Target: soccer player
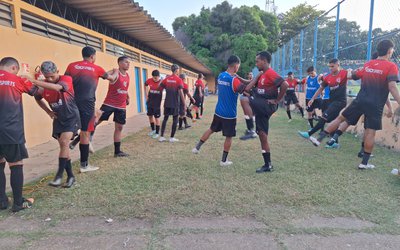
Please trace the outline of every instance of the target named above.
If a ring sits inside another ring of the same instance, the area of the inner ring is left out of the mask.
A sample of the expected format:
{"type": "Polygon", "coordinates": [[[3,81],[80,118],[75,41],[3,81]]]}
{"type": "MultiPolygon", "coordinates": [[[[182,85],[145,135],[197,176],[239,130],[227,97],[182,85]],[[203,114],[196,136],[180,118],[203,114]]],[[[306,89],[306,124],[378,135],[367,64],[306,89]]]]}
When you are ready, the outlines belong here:
{"type": "Polygon", "coordinates": [[[121,144],[121,135],[123,128],[124,124],[126,124],[126,106],[129,105],[130,99],[128,91],[130,80],[128,72],[130,64],[129,60],[127,56],[122,56],[117,59],[119,73],[115,79],[109,82],[109,86],[107,94],[103,104],[100,109],[102,113],[97,124],[97,125],[104,121],[108,120],[111,114],[114,114],[113,119],[115,124],[114,137],[114,157],[126,157],[130,155],[120,150],[121,144]]]}
{"type": "MultiPolygon", "coordinates": [[[[375,166],[368,163],[371,154],[373,149],[376,131],[382,129],[382,117],[384,104],[389,102],[388,97],[389,91],[400,106],[400,97],[396,82],[399,81],[399,72],[396,64],[390,61],[394,51],[394,43],[390,40],[383,40],[377,44],[378,58],[365,63],[362,68],[352,72],[352,79],[356,80],[361,79],[361,88],[357,96],[352,102],[334,122],[328,126],[324,134],[334,131],[344,120],[350,125],[355,125],[363,114],[364,116],[364,153],[361,162],[358,167],[360,169],[371,169],[375,166]]],[[[344,130],[336,130],[335,134],[332,139],[335,140],[342,134],[344,130]]]]}
{"type": "Polygon", "coordinates": [[[223,136],[225,136],[225,140],[222,158],[220,162],[220,166],[223,167],[232,165],[233,163],[227,159],[228,154],[232,143],[232,139],[236,136],[236,128],[237,104],[238,94],[243,92],[246,86],[240,80],[236,75],[240,67],[240,58],[234,55],[233,55],[228,58],[228,67],[226,71],[219,74],[218,79],[218,99],[212,123],[210,127],[202,136],[196,146],[192,149],[192,153],[198,154],[202,145],[205,143],[214,132],[222,131],[223,136]]]}
{"type": "Polygon", "coordinates": [[[69,64],[64,75],[72,76],[75,95],[75,100],[79,110],[81,123],[80,142],[79,148],[80,150],[80,173],[98,170],[100,168],[89,165],[88,161],[89,153],[89,149],[90,133],[94,131],[95,115],[95,101],[96,99],[95,94],[100,77],[107,80],[112,81],[117,77],[118,71],[116,68],[111,72],[107,72],[102,68],[94,64],[96,60],[96,51],[94,48],[87,46],[82,49],[82,54],[83,60],[69,64]]]}
{"type": "Polygon", "coordinates": [[[299,80],[294,78],[293,72],[288,72],[288,76],[286,80],[286,81],[289,85],[289,86],[286,92],[285,99],[286,110],[290,123],[292,120],[292,118],[290,108],[290,104],[292,103],[298,108],[300,112],[302,117],[304,117],[304,113],[303,109],[300,105],[297,97],[295,92],[296,90],[297,85],[299,84],[299,80]]]}
{"type": "Polygon", "coordinates": [[[262,154],[264,161],[264,165],[260,168],[256,170],[256,173],[272,172],[273,167],[271,163],[271,158],[270,147],[268,142],[269,120],[273,113],[275,113],[278,108],[278,104],[284,96],[288,87],[288,83],[270,67],[271,59],[271,54],[265,50],[257,54],[256,59],[256,66],[262,74],[256,81],[252,81],[246,88],[246,92],[255,87],[253,95],[250,99],[250,104],[255,115],[256,119],[256,130],[259,136],[262,154]]]}
{"type": "Polygon", "coordinates": [[[184,100],[183,90],[183,81],[179,78],[178,74],[179,70],[179,66],[174,63],[171,67],[172,75],[166,77],[161,83],[159,89],[161,92],[164,88],[166,91],[166,95],[164,103],[164,118],[162,123],[161,132],[161,137],[159,138],[159,142],[163,142],[166,141],[164,134],[169,116],[173,116],[173,120],[170,139],[168,140],[172,143],[180,141],[174,137],[177,129],[178,118],[179,100],[184,100]]]}
{"type": "Polygon", "coordinates": [[[307,116],[310,127],[311,128],[315,127],[313,123],[314,119],[315,109],[320,109],[321,107],[321,101],[320,96],[317,96],[311,106],[308,106],[308,104],[311,99],[320,87],[320,85],[318,81],[318,77],[316,72],[313,66],[310,66],[307,70],[308,75],[306,79],[306,85],[305,83],[306,91],[306,109],[308,117],[307,116]]]}
{"type": "Polygon", "coordinates": [[[299,135],[310,140],[315,146],[319,146],[321,138],[312,137],[313,134],[321,129],[323,129],[325,124],[331,122],[338,116],[342,109],[346,107],[347,101],[347,95],[346,91],[348,75],[348,71],[344,70],[340,68],[340,63],[338,59],[333,59],[329,61],[329,66],[331,73],[325,76],[321,76],[319,77],[322,81],[321,85],[314,95],[308,103],[309,108],[326,87],[330,87],[330,102],[327,109],[318,120],[317,125],[307,132],[298,131],[299,135]]]}
{"type": "MultiPolygon", "coordinates": [[[[249,103],[249,98],[252,94],[252,90],[248,91],[250,92],[244,92],[240,95],[239,100],[240,98],[240,103],[242,107],[246,124],[246,128],[247,128],[244,135],[239,138],[242,140],[246,140],[250,139],[257,138],[257,135],[254,129],[254,116],[253,112],[249,103]]],[[[239,79],[243,82],[247,84],[251,82],[253,79],[253,74],[254,73],[250,72],[247,75],[247,80],[243,79],[242,79],[238,76],[239,79]]]]}
{"type": "Polygon", "coordinates": [[[22,94],[26,93],[30,95],[34,95],[38,88],[32,84],[29,80],[16,76],[20,68],[17,59],[10,57],[5,57],[0,60],[0,150],[0,210],[4,210],[8,208],[9,202],[6,193],[6,178],[4,170],[7,161],[11,171],[10,180],[13,196],[13,202],[12,211],[17,212],[23,209],[28,208],[32,205],[34,199],[26,199],[22,197],[23,185],[24,178],[23,173],[23,159],[28,158],[28,153],[25,146],[24,125],[22,94]]]}
{"type": "MultiPolygon", "coordinates": [[[[78,131],[81,125],[80,124],[79,111],[75,102],[72,78],[69,76],[60,75],[56,65],[50,61],[46,61],[41,64],[41,72],[43,73],[46,82],[41,84],[46,88],[40,88],[35,95],[36,102],[53,120],[53,127],[52,136],[58,140],[60,148],[58,170],[53,180],[49,182],[49,186],[57,187],[61,186],[64,169],[67,172],[67,180],[64,187],[69,188],[75,183],[75,178],[72,169],[69,146],[69,142],[78,131]],[[49,106],[42,100],[44,99],[48,102],[49,106]]],[[[38,80],[32,80],[35,84],[38,80]]]]}
{"type": "Polygon", "coordinates": [[[147,117],[148,115],[151,131],[148,135],[155,139],[159,137],[160,124],[161,108],[160,109],[162,98],[162,91],[159,90],[160,82],[161,84],[160,73],[158,70],[152,70],[152,78],[147,79],[145,83],[147,95],[147,117]]]}
{"type": "Polygon", "coordinates": [[[193,104],[194,103],[196,102],[189,92],[189,88],[187,83],[185,82],[186,76],[185,74],[180,74],[179,77],[182,80],[183,84],[183,91],[184,99],[182,100],[180,100],[179,109],[179,123],[178,130],[183,130],[183,122],[185,125],[185,129],[192,127],[188,124],[185,114],[187,108],[186,105],[186,96],[188,96],[193,104]]]}
{"type": "Polygon", "coordinates": [[[195,101],[194,106],[194,107],[196,114],[195,119],[198,120],[202,118],[199,115],[200,110],[198,109],[202,109],[204,97],[204,88],[205,88],[204,84],[202,80],[204,77],[202,73],[199,73],[198,76],[198,80],[196,80],[195,85],[195,89],[194,94],[193,96],[195,101]]]}

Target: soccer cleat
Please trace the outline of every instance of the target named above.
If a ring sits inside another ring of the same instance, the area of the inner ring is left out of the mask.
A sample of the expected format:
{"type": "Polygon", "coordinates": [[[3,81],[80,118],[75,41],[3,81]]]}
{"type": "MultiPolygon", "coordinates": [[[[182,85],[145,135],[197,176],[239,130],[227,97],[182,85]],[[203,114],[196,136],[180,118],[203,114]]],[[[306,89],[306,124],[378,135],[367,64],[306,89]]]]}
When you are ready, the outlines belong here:
{"type": "Polygon", "coordinates": [[[199,151],[196,147],[192,149],[192,153],[194,154],[198,154],[200,151],[200,149],[199,151]]]}
{"type": "Polygon", "coordinates": [[[181,127],[178,127],[178,130],[183,130],[185,128],[181,127]]]}
{"type": "Polygon", "coordinates": [[[0,201],[0,210],[6,210],[8,208],[9,202],[8,197],[6,197],[6,199],[2,201],[0,201]]]}
{"type": "Polygon", "coordinates": [[[220,160],[220,165],[221,167],[225,167],[229,166],[233,164],[233,162],[226,160],[225,162],[221,161],[220,160]]]}
{"type": "Polygon", "coordinates": [[[169,139],[169,142],[174,143],[175,142],[179,142],[179,139],[177,139],[173,137],[169,139]]]}
{"type": "Polygon", "coordinates": [[[34,202],[34,199],[33,198],[29,198],[27,199],[23,198],[23,202],[21,206],[14,204],[13,205],[11,211],[15,213],[16,212],[18,212],[24,209],[26,209],[31,208],[34,202]]]}
{"type": "Polygon", "coordinates": [[[185,125],[185,129],[187,129],[191,127],[191,125],[185,125]]]}
{"type": "Polygon", "coordinates": [[[260,173],[269,172],[273,171],[273,166],[271,165],[265,165],[260,168],[256,170],[256,173],[260,173]]]}
{"type": "Polygon", "coordinates": [[[62,180],[62,178],[60,177],[55,177],[54,180],[49,182],[48,185],[53,187],[57,187],[61,186],[62,180]]]}
{"type": "Polygon", "coordinates": [[[317,147],[321,144],[320,143],[315,137],[310,136],[309,139],[312,143],[312,144],[317,147]]]}
{"type": "Polygon", "coordinates": [[[304,131],[305,132],[301,131],[298,131],[298,134],[302,137],[306,139],[309,139],[310,138],[309,133],[304,131]]]}
{"type": "Polygon", "coordinates": [[[95,171],[99,169],[99,167],[92,166],[90,165],[85,166],[87,167],[82,167],[81,165],[80,169],[80,173],[91,172],[91,171],[95,171]]]}
{"type": "Polygon", "coordinates": [[[152,130],[152,131],[148,133],[148,136],[153,136],[156,132],[156,130],[152,130]]]}
{"type": "Polygon", "coordinates": [[[158,141],[161,142],[165,142],[166,140],[166,138],[162,136],[161,136],[158,141]]]}
{"type": "Polygon", "coordinates": [[[331,146],[336,143],[337,143],[335,139],[331,138],[326,144],[330,146],[331,146]]]}
{"type": "Polygon", "coordinates": [[[70,177],[68,177],[66,182],[63,186],[63,188],[71,188],[75,182],[76,181],[74,176],[70,177]]]}
{"type": "Polygon", "coordinates": [[[289,118],[288,123],[291,123],[292,121],[292,119],[290,119],[289,118]]]}
{"type": "Polygon", "coordinates": [[[336,149],[340,148],[340,144],[336,143],[334,143],[331,145],[327,144],[325,147],[325,148],[330,149],[336,149]]]}
{"type": "Polygon", "coordinates": [[[93,145],[90,141],[89,146],[89,153],[93,154],[94,152],[95,154],[95,151],[93,147],[93,145]]]}
{"type": "Polygon", "coordinates": [[[257,138],[257,135],[255,131],[252,131],[246,130],[245,134],[239,138],[242,140],[246,140],[250,139],[257,138]]]}
{"type": "Polygon", "coordinates": [[[359,164],[358,169],[362,170],[367,169],[371,169],[375,168],[375,166],[371,164],[363,165],[365,164],[359,164]]]}
{"type": "Polygon", "coordinates": [[[130,155],[122,151],[121,151],[119,152],[115,154],[114,153],[114,157],[127,157],[130,155]]]}
{"type": "Polygon", "coordinates": [[[159,138],[159,134],[155,134],[151,137],[154,139],[155,139],[159,138]]]}

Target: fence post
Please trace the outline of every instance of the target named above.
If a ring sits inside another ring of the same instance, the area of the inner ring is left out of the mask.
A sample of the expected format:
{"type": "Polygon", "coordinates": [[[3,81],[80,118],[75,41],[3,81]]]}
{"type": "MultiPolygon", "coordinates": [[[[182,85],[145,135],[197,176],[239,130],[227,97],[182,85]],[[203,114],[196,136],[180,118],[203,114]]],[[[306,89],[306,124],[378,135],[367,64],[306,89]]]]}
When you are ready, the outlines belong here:
{"type": "Polygon", "coordinates": [[[284,74],[285,66],[285,62],[286,64],[285,60],[285,56],[286,44],[284,44],[282,48],[282,61],[281,74],[279,75],[283,75],[284,74]]]}
{"type": "Polygon", "coordinates": [[[369,26],[368,37],[367,54],[367,60],[368,62],[371,58],[372,42],[372,34],[373,24],[374,6],[374,0],[371,0],[370,7],[370,15],[369,26]]]}
{"type": "Polygon", "coordinates": [[[337,12],[336,23],[335,40],[334,57],[334,58],[338,58],[338,54],[339,50],[338,46],[339,40],[339,29],[340,21],[339,23],[340,15],[340,6],[341,2],[338,2],[337,7],[337,12]]]}
{"type": "Polygon", "coordinates": [[[317,42],[318,26],[318,18],[315,18],[314,35],[314,48],[313,63],[314,69],[317,70],[317,42]]]}
{"type": "Polygon", "coordinates": [[[290,71],[293,72],[293,39],[291,39],[290,42],[290,52],[289,67],[290,71]]]}
{"type": "Polygon", "coordinates": [[[303,43],[304,35],[304,31],[302,28],[300,35],[300,63],[299,68],[300,74],[299,74],[303,79],[303,67],[302,69],[303,61],[303,43]]]}
{"type": "Polygon", "coordinates": [[[276,57],[277,61],[276,68],[273,70],[277,70],[275,71],[279,72],[279,68],[280,58],[280,54],[279,56],[280,52],[279,54],[280,48],[278,48],[277,52],[277,56],[276,57]]]}

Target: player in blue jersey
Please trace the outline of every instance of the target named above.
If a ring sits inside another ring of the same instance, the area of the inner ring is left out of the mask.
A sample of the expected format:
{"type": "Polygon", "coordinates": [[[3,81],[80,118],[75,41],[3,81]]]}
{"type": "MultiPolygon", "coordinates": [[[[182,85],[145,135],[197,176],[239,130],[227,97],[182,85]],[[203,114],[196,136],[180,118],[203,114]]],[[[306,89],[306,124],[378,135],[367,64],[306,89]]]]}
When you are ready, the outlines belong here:
{"type": "Polygon", "coordinates": [[[228,60],[228,67],[226,71],[221,73],[218,77],[218,99],[213,120],[210,127],[202,136],[196,146],[192,150],[193,154],[198,154],[202,145],[203,145],[214,132],[222,131],[223,136],[226,136],[225,140],[223,154],[220,163],[221,167],[232,165],[232,162],[227,160],[227,158],[232,142],[232,140],[236,135],[237,102],[239,93],[243,92],[246,86],[236,75],[240,67],[240,58],[234,55],[231,55],[228,60]]]}
{"type": "MultiPolygon", "coordinates": [[[[319,89],[320,85],[318,81],[318,77],[316,72],[313,66],[310,66],[307,70],[308,78],[307,76],[306,83],[306,106],[308,103],[314,95],[317,90],[319,89]]],[[[306,109],[308,113],[308,121],[311,128],[313,128],[314,127],[313,122],[313,116],[315,112],[315,109],[321,109],[321,100],[320,96],[318,96],[311,106],[307,106],[306,109]]]]}

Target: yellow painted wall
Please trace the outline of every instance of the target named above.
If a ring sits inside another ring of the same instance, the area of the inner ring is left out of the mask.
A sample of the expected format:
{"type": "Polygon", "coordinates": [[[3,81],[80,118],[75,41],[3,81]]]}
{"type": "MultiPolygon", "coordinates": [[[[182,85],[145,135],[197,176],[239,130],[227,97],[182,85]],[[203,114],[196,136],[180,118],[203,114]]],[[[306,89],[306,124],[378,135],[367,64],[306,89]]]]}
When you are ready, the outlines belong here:
{"type": "MultiPolygon", "coordinates": [[[[39,9],[26,3],[16,0],[12,1],[0,0],[13,6],[15,11],[15,24],[13,28],[0,26],[0,35],[1,39],[0,52],[0,57],[10,56],[15,57],[21,64],[29,64],[30,74],[33,77],[35,67],[45,60],[50,60],[56,63],[61,73],[64,73],[68,64],[72,62],[82,60],[81,55],[82,46],[73,45],[34,34],[21,31],[20,8],[24,9],[58,23],[100,38],[115,44],[155,59],[161,62],[172,64],[161,59],[98,33],[75,24],[39,9]]],[[[24,104],[25,131],[27,142],[27,146],[31,147],[51,140],[51,121],[45,112],[41,110],[32,97],[25,95],[23,100],[24,104]]],[[[164,74],[170,74],[170,71],[162,68],[156,68],[152,66],[136,62],[131,62],[129,74],[131,79],[129,91],[131,98],[131,103],[127,109],[127,118],[137,114],[136,86],[134,68],[139,66],[140,72],[142,99],[142,111],[145,112],[144,87],[144,82],[142,78],[142,69],[147,69],[147,78],[151,78],[151,73],[155,68],[164,74]]],[[[107,70],[117,67],[117,57],[104,52],[104,44],[103,46],[103,52],[97,52],[97,57],[96,64],[107,70]]],[[[96,95],[96,108],[100,107],[106,95],[108,87],[108,81],[100,79],[96,95]]],[[[188,83],[192,82],[194,78],[189,76],[188,83]]]]}

